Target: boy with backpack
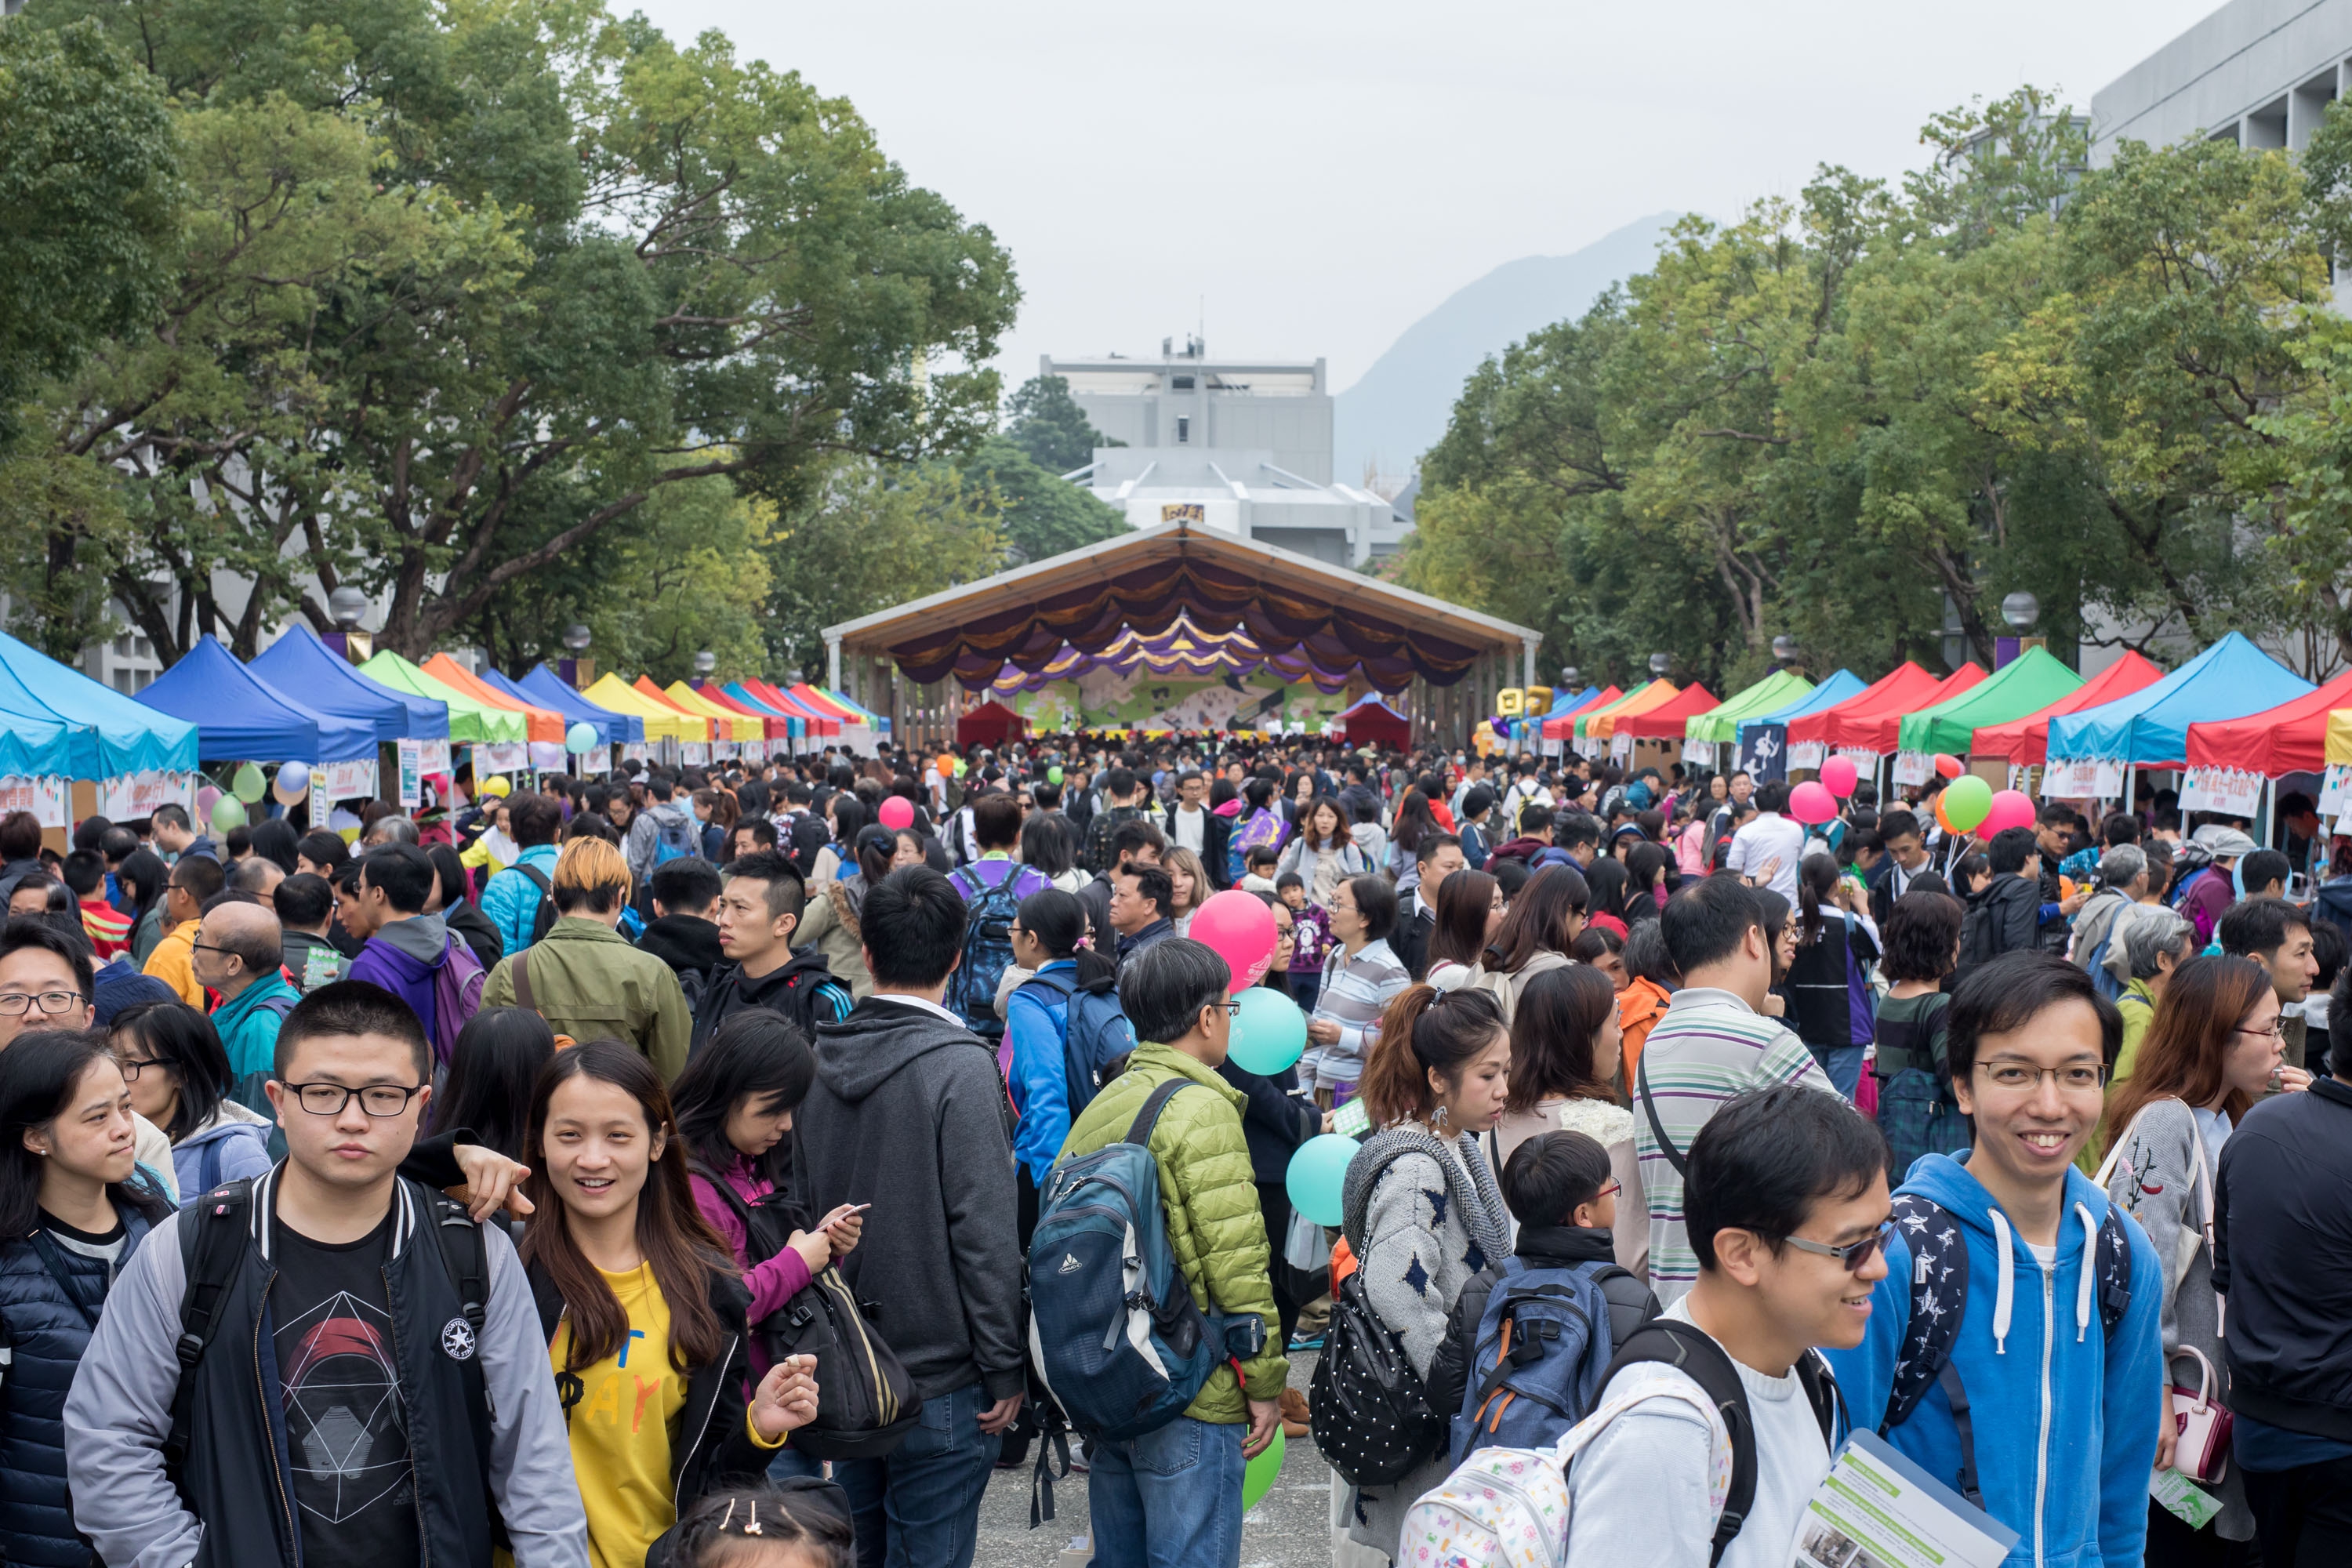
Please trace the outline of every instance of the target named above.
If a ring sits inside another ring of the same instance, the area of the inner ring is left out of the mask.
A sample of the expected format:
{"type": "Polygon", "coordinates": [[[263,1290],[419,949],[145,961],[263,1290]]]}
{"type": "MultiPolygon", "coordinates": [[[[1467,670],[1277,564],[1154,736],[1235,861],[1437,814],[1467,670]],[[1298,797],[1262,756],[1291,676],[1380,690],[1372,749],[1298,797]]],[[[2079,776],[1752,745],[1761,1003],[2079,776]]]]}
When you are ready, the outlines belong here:
{"type": "Polygon", "coordinates": [[[1232,1037],[1228,965],[1203,942],[1171,937],[1137,954],[1122,971],[1118,995],[1139,1040],[1126,1071],[1103,1088],[1075,1122],[1049,1179],[1029,1258],[1033,1346],[1046,1381],[1077,1428],[1092,1436],[1088,1493],[1096,1562],[1227,1568],[1239,1561],[1244,1467],[1275,1439],[1286,1374],[1268,1270],[1270,1254],[1241,1121],[1246,1097],[1217,1076],[1232,1037]],[[1129,1236],[1143,1258],[1143,1289],[1123,1285],[1129,1236]]]}
{"type": "Polygon", "coordinates": [[[947,1005],[964,1018],[968,1026],[993,1045],[1003,1037],[1004,1024],[995,1006],[998,983],[1013,962],[1010,933],[1021,900],[1053,887],[1052,879],[1035,868],[1017,862],[1013,856],[1019,844],[1023,816],[1018,798],[999,789],[978,798],[970,808],[978,857],[950,874],[950,880],[967,908],[966,934],[958,967],[950,982],[947,1005]]]}
{"type": "Polygon", "coordinates": [[[2140,1562],[2161,1407],[2160,1318],[2167,1278],[2144,1232],[2072,1163],[2100,1121],[2105,1078],[2121,1040],[2121,1018],[2081,969],[2047,952],[2004,954],[1964,978],[1952,997],[1945,1049],[1956,1106],[1970,1121],[1975,1146],[1965,1156],[1923,1155],[1893,1198],[1898,1226],[1873,1297],[1867,1337],[1829,1351],[1857,1424],[1874,1427],[1929,1473],[2020,1533],[2011,1563],[2140,1562]]]}
{"type": "Polygon", "coordinates": [[[1475,1447],[1549,1447],[1588,1412],[1617,1347],[1661,1310],[1657,1298],[1634,1275],[1615,1264],[1613,1237],[1618,1192],[1605,1148],[1586,1134],[1561,1129],[1523,1142],[1507,1162],[1500,1182],[1506,1204],[1519,1226],[1512,1256],[1491,1263],[1464,1288],[1429,1379],[1431,1404],[1452,1414],[1451,1455],[1457,1463],[1475,1447]]]}

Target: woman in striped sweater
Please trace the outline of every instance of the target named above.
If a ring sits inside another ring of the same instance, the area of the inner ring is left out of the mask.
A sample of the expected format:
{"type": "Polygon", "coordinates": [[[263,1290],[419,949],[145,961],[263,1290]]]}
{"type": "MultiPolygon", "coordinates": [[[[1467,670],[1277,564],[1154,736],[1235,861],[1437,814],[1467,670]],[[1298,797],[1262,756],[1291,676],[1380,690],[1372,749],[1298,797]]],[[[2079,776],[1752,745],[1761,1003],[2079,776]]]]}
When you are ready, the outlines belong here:
{"type": "Polygon", "coordinates": [[[1366,1058],[1379,1037],[1381,1011],[1410,984],[1410,973],[1385,940],[1395,928],[1400,906],[1395,889],[1383,876],[1364,874],[1339,884],[1330,904],[1330,932],[1335,943],[1325,962],[1315,1007],[1307,1029],[1309,1047],[1299,1071],[1311,1083],[1318,1103],[1327,1110],[1352,1099],[1366,1058]]]}

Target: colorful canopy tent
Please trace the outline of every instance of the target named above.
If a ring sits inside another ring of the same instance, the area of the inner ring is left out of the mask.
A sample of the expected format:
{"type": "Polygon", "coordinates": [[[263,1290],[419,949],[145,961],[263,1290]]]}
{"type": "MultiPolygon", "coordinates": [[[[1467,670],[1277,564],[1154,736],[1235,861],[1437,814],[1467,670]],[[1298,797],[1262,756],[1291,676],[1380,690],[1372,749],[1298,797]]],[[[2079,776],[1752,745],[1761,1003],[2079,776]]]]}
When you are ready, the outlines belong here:
{"type": "Polygon", "coordinates": [[[2156,683],[2099,707],[2052,719],[2047,751],[2052,761],[2078,758],[2119,762],[2134,766],[2177,767],[2187,765],[2187,727],[2193,722],[2242,717],[2283,704],[2314,689],[2235,631],[2156,683]]]}
{"type": "Polygon", "coordinates": [[[854,710],[835,701],[823,690],[802,681],[788,688],[788,692],[804,708],[841,721],[840,744],[850,750],[875,749],[877,732],[861,710],[854,710]]]}
{"type": "Polygon", "coordinates": [[[713,738],[740,743],[765,740],[767,731],[764,721],[710,701],[682,680],[674,680],[661,693],[667,700],[688,713],[698,713],[710,720],[713,725],[713,738]]]}
{"type": "Polygon", "coordinates": [[[247,666],[249,670],[280,691],[298,695],[301,704],[310,711],[362,720],[373,724],[378,742],[448,739],[447,706],[435,700],[385,687],[360,674],[346,658],[326,646],[308,625],[298,622],[247,666]]]}
{"type": "Polygon", "coordinates": [[[2352,763],[2352,710],[2338,710],[2329,714],[2326,721],[2324,755],[2326,764],[2331,768],[2352,763]]]}
{"type": "Polygon", "coordinates": [[[2162,679],[2163,671],[2137,653],[2127,649],[2117,662],[2085,680],[2077,689],[2037,711],[2000,724],[1978,726],[1969,748],[1972,754],[2001,758],[2019,765],[2038,765],[2046,760],[2047,726],[2054,717],[2096,708],[2147,687],[2162,679]]]}
{"type": "MultiPolygon", "coordinates": [[[[1895,749],[1900,721],[1906,713],[1947,700],[1974,687],[1986,678],[1984,669],[1971,660],[1941,680],[1919,669],[1918,678],[1888,685],[1873,699],[1860,698],[1790,726],[1791,741],[1819,740],[1832,748],[1850,748],[1887,754],[1895,749]],[[1923,679],[1929,684],[1920,690],[1917,679],[1923,679]]],[[[1917,666],[1906,663],[1905,669],[1918,669],[1917,666]]]]}
{"type": "Polygon", "coordinates": [[[1377,694],[1369,694],[1339,715],[1336,722],[1338,732],[1351,744],[1402,749],[1411,744],[1411,721],[1386,704],[1377,694]]]}
{"type": "Polygon", "coordinates": [[[589,701],[543,663],[534,667],[519,680],[510,679],[494,669],[486,670],[483,679],[518,698],[559,711],[570,723],[587,722],[597,730],[601,744],[640,742],[645,739],[644,720],[635,716],[614,712],[589,701]]]}
{"type": "Polygon", "coordinates": [[[525,719],[522,712],[485,703],[441,682],[402,656],[388,649],[380,651],[359,668],[362,675],[388,687],[443,701],[447,709],[450,741],[458,743],[520,743],[528,738],[525,719]]]}
{"type": "Polygon", "coordinates": [[[2233,719],[2195,721],[2188,726],[2186,762],[2189,767],[2217,767],[2281,777],[2292,773],[2320,773],[2328,763],[2328,742],[2334,713],[2352,707],[2352,672],[2347,672],[2300,697],[2263,711],[2233,719]]]}
{"type": "Polygon", "coordinates": [[[978,745],[993,747],[1021,734],[1027,721],[1019,714],[1003,703],[991,700],[958,717],[956,730],[959,749],[978,745]]]}
{"type": "Polygon", "coordinates": [[[777,706],[761,699],[740,680],[730,683],[724,689],[728,697],[749,711],[782,721],[786,727],[784,733],[788,739],[796,740],[808,734],[811,720],[795,710],[777,706]]]}
{"type": "Polygon", "coordinates": [[[633,686],[609,671],[599,678],[581,693],[583,698],[607,710],[634,716],[641,722],[643,739],[647,742],[668,741],[699,742],[709,739],[709,721],[685,715],[667,703],[649,699],[633,686]]]}
{"type": "Polygon", "coordinates": [[[0,715],[23,715],[31,721],[26,746],[63,765],[42,768],[41,773],[79,779],[104,779],[153,770],[189,772],[198,766],[200,743],[196,725],[145,706],[42,654],[15,637],[0,632],[0,715]],[[55,741],[42,741],[51,724],[66,731],[55,741]]]}
{"type": "Polygon", "coordinates": [[[1698,682],[1694,680],[1664,703],[1639,714],[1619,714],[1612,734],[1639,740],[1682,739],[1691,720],[1719,706],[1721,701],[1698,682]]]}
{"type": "Polygon", "coordinates": [[[646,675],[640,675],[630,686],[640,699],[655,707],[671,711],[690,723],[699,722],[699,730],[690,738],[705,742],[731,737],[731,733],[723,731],[709,715],[696,712],[673,700],[646,675]]]}
{"type": "Polygon", "coordinates": [[[785,717],[745,702],[714,683],[707,682],[694,690],[704,702],[740,718],[749,718],[759,722],[761,728],[760,738],[766,740],[788,739],[792,731],[791,721],[785,717]]]}
{"type": "Polygon", "coordinates": [[[887,718],[858,703],[835,688],[818,688],[822,694],[830,701],[849,714],[861,720],[872,728],[886,731],[889,724],[887,718]]]}
{"type": "Polygon", "coordinates": [[[2083,679],[2042,647],[2032,647],[1975,686],[1955,697],[1905,716],[1900,721],[1897,750],[1908,752],[1937,752],[1966,756],[1978,728],[2004,722],[2041,710],[2081,687],[2083,679]]]}
{"type": "Polygon", "coordinates": [[[1579,739],[1593,738],[1598,732],[1592,728],[1598,721],[1613,716],[1642,699],[1661,683],[1652,680],[1639,683],[1609,703],[1593,705],[1575,716],[1572,721],[1574,736],[1579,739]]]}
{"type": "Polygon", "coordinates": [[[799,701],[789,693],[764,680],[748,677],[740,684],[754,697],[772,709],[791,717],[803,717],[806,722],[806,734],[817,737],[837,736],[842,732],[843,720],[828,713],[820,713],[799,701]]]}
{"type": "Polygon", "coordinates": [[[1787,725],[1799,718],[1832,709],[1866,692],[1872,684],[1843,668],[1812,688],[1811,691],[1781,707],[1736,721],[1735,738],[1744,742],[1753,728],[1765,725],[1779,726],[1784,732],[1787,725]]]}
{"type": "Polygon", "coordinates": [[[1649,712],[1675,700],[1683,689],[1667,680],[1660,679],[1652,681],[1616,705],[1612,711],[1595,715],[1583,726],[1587,739],[1612,739],[1623,721],[1649,712]]]}
{"type": "Polygon", "coordinates": [[[1684,738],[1695,742],[1721,743],[1735,740],[1738,720],[1785,706],[1814,689],[1811,683],[1793,670],[1777,670],[1729,697],[1712,709],[1685,720],[1684,738]]]}
{"type": "Polygon", "coordinates": [[[1577,733],[1576,725],[1580,717],[1599,710],[1621,700],[1626,694],[1614,684],[1588,694],[1585,700],[1565,710],[1556,709],[1542,721],[1541,738],[1564,741],[1573,739],[1577,733]]]}
{"type": "Polygon", "coordinates": [[[200,758],[204,761],[300,762],[313,763],[375,759],[378,742],[375,724],[356,718],[311,712],[243,666],[212,634],[205,634],[176,662],[137,695],[141,704],[198,725],[200,758]]]}
{"type": "Polygon", "coordinates": [[[488,708],[523,716],[527,741],[533,743],[561,745],[567,725],[561,712],[512,696],[469,672],[445,653],[436,653],[420,668],[426,675],[488,708]]]}

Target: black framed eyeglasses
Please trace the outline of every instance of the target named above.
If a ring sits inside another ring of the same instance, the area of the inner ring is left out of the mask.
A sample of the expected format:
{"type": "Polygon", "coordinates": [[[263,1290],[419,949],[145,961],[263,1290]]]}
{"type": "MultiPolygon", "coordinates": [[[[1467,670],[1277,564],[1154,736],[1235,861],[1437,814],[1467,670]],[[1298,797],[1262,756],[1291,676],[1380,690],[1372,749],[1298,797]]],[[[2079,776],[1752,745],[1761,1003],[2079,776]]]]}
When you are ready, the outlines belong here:
{"type": "Polygon", "coordinates": [[[46,1014],[64,1014],[85,1000],[77,991],[47,991],[36,994],[0,994],[0,1016],[17,1016],[32,1012],[46,1014]]]}
{"type": "Polygon", "coordinates": [[[113,1058],[127,1083],[137,1081],[142,1072],[151,1068],[169,1071],[169,1064],[163,1061],[150,1058],[133,1058],[118,1055],[113,1058]]]}
{"type": "Polygon", "coordinates": [[[388,1119],[401,1114],[425,1086],[369,1085],[357,1089],[325,1081],[286,1086],[296,1097],[302,1109],[314,1115],[328,1116],[340,1115],[355,1096],[366,1116],[388,1119]]]}
{"type": "Polygon", "coordinates": [[[1895,1222],[1890,1218],[1881,1223],[1868,1237],[1853,1243],[1838,1246],[1792,1236],[1785,1238],[1786,1245],[1815,1255],[1837,1258],[1848,1272],[1856,1272],[1875,1253],[1882,1249],[1895,1233],[1895,1222]]]}

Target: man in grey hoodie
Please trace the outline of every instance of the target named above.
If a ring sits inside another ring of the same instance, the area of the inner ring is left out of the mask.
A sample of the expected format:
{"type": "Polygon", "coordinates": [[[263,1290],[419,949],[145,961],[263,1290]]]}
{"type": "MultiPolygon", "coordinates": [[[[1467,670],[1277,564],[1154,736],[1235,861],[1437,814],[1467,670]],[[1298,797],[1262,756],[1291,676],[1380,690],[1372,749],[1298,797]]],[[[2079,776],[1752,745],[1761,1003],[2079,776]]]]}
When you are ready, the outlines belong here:
{"type": "Polygon", "coordinates": [[[632,882],[644,906],[649,909],[651,871],[661,861],[660,846],[666,837],[688,853],[698,853],[699,833],[689,813],[673,802],[674,782],[667,773],[650,773],[646,785],[648,805],[632,820],[625,847],[632,882]]]}
{"type": "Polygon", "coordinates": [[[816,1026],[816,1081],[794,1117],[793,1187],[814,1213],[845,1204],[871,1205],[864,1242],[840,1267],[859,1300],[882,1303],[876,1326],[906,1367],[924,1402],[920,1423],[886,1459],[835,1462],[835,1478],[848,1494],[861,1543],[885,1542],[890,1568],[969,1568],[975,1552],[978,1508],[1004,1430],[1017,1416],[1026,1387],[1020,1300],[1024,1261],[1017,1236],[1010,1107],[990,1048],[942,1004],[964,938],[966,905],[944,876],[920,866],[895,872],[867,892],[859,924],[876,989],[842,1020],[816,1026]]]}

